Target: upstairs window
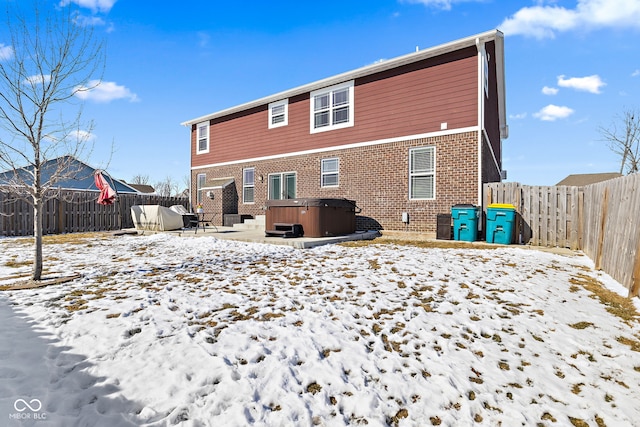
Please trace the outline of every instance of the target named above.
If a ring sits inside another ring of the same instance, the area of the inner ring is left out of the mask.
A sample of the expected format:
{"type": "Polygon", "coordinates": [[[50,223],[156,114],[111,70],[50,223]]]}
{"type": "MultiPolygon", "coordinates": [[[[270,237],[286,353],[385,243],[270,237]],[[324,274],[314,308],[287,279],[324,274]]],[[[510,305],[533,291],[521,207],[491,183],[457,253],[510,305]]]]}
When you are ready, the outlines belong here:
{"type": "Polygon", "coordinates": [[[255,168],[244,168],[243,171],[243,203],[247,204],[248,203],[254,203],[255,176],[255,168]]]}
{"type": "Polygon", "coordinates": [[[196,143],[197,144],[196,151],[197,154],[203,154],[209,152],[209,122],[203,122],[196,125],[197,140],[196,143]]]}
{"type": "Polygon", "coordinates": [[[310,132],[314,133],[353,126],[354,124],[354,82],[350,81],[342,84],[318,90],[311,92],[310,97],[311,104],[310,109],[311,113],[310,120],[311,121],[310,132]]]}
{"type": "Polygon", "coordinates": [[[409,192],[410,199],[429,200],[435,198],[435,147],[421,147],[410,149],[409,155],[409,192]]]}
{"type": "Polygon", "coordinates": [[[322,159],[321,164],[321,187],[337,187],[339,184],[339,158],[331,158],[329,159],[322,159]]]}
{"type": "Polygon", "coordinates": [[[269,116],[269,129],[288,125],[288,99],[283,100],[268,104],[269,116]]]}

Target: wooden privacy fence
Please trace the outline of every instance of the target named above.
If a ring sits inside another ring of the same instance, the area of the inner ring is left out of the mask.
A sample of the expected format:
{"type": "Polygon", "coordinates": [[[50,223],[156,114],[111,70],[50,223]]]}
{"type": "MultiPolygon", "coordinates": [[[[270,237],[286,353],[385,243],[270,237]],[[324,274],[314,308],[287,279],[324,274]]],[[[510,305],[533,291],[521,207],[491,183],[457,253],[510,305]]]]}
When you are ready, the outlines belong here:
{"type": "Polygon", "coordinates": [[[554,186],[528,186],[517,183],[493,183],[485,185],[483,208],[486,212],[486,206],[492,203],[508,203],[516,206],[518,214],[514,225],[516,241],[537,246],[562,247],[580,250],[582,206],[582,187],[554,186]]]}
{"type": "Polygon", "coordinates": [[[584,190],[584,235],[582,249],[594,262],[596,269],[604,270],[628,289],[630,296],[639,296],[640,290],[640,173],[587,186],[584,190]]]}
{"type": "Polygon", "coordinates": [[[636,174],[582,187],[562,186],[547,187],[522,185],[518,183],[495,183],[485,184],[483,206],[484,210],[490,203],[509,203],[516,206],[518,213],[514,227],[517,241],[537,246],[560,247],[583,250],[594,262],[596,267],[605,271],[629,289],[629,296],[637,296],[640,292],[640,189],[640,174],[636,174]]]}
{"type": "MultiPolygon", "coordinates": [[[[52,234],[114,230],[124,228],[133,228],[133,222],[130,211],[132,205],[149,204],[166,206],[177,205],[182,205],[189,209],[189,203],[187,198],[139,194],[119,194],[117,203],[107,206],[99,205],[97,201],[99,193],[95,191],[62,190],[56,197],[46,200],[43,211],[43,234],[52,234]]],[[[18,197],[7,189],[0,189],[0,235],[9,236],[26,236],[33,235],[33,208],[28,202],[18,197]]]]}

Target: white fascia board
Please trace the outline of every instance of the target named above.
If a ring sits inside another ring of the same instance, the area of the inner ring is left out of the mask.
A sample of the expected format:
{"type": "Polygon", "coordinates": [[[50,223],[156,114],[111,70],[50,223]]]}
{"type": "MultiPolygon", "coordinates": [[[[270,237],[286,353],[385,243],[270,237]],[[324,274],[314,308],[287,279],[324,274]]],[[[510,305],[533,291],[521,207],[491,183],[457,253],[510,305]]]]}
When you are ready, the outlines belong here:
{"type": "MultiPolygon", "coordinates": [[[[307,84],[246,103],[186,121],[180,124],[184,126],[191,126],[197,123],[214,119],[274,102],[319,89],[395,68],[462,49],[468,47],[476,45],[476,41],[484,42],[494,40],[502,45],[503,34],[497,30],[493,30],[436,46],[377,63],[307,84]]],[[[501,55],[497,53],[497,60],[502,62],[501,55]]]]}

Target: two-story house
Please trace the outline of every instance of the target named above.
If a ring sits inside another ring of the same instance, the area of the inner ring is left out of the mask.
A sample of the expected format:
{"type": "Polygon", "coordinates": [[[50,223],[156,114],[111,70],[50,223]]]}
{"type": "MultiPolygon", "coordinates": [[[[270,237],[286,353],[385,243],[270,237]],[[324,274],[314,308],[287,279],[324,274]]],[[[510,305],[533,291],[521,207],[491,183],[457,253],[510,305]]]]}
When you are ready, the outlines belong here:
{"type": "Polygon", "coordinates": [[[502,140],[508,136],[505,108],[504,42],[501,31],[493,30],[377,63],[184,122],[191,130],[191,155],[192,201],[204,203],[206,210],[217,212],[220,224],[225,214],[261,215],[268,200],[294,198],[346,198],[355,201],[362,211],[357,218],[357,228],[435,232],[437,213],[450,213],[451,206],[458,203],[482,204],[482,183],[500,181],[502,174],[502,140]]]}

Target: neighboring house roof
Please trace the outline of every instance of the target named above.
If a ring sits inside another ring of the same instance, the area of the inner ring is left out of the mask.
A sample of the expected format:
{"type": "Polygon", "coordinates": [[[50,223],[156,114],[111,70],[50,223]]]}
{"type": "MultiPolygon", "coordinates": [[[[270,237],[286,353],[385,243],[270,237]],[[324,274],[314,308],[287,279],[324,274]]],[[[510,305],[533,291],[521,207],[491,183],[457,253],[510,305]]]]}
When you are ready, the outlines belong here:
{"type": "Polygon", "coordinates": [[[583,186],[600,182],[620,177],[622,176],[622,174],[613,172],[614,173],[604,173],[582,174],[573,174],[568,176],[561,181],[556,184],[558,186],[583,186]]]}
{"type": "MultiPolygon", "coordinates": [[[[44,163],[42,167],[42,182],[46,183],[56,171],[58,163],[62,161],[66,162],[69,161],[69,167],[68,169],[71,173],[71,178],[63,179],[54,183],[51,187],[62,189],[85,190],[99,191],[95,184],[94,178],[94,174],[97,169],[92,167],[81,161],[68,156],[64,156],[59,158],[49,160],[44,163]]],[[[0,173],[0,185],[9,185],[17,172],[24,182],[29,182],[30,176],[27,171],[32,168],[21,168],[16,171],[10,170],[0,173]]],[[[122,181],[112,178],[105,173],[106,181],[119,193],[139,193],[136,189],[122,181]]]]}
{"type": "Polygon", "coordinates": [[[508,138],[508,129],[506,123],[506,118],[504,64],[504,36],[498,29],[486,32],[415,52],[395,58],[383,61],[311,83],[243,104],[183,122],[183,126],[191,126],[195,124],[274,102],[319,89],[370,75],[448,53],[472,46],[478,46],[487,41],[495,41],[496,47],[496,61],[499,117],[501,134],[502,138],[508,138]]]}
{"type": "Polygon", "coordinates": [[[144,184],[136,184],[128,183],[124,181],[121,181],[124,183],[133,188],[139,192],[144,193],[155,193],[155,190],[153,186],[144,184]]]}

